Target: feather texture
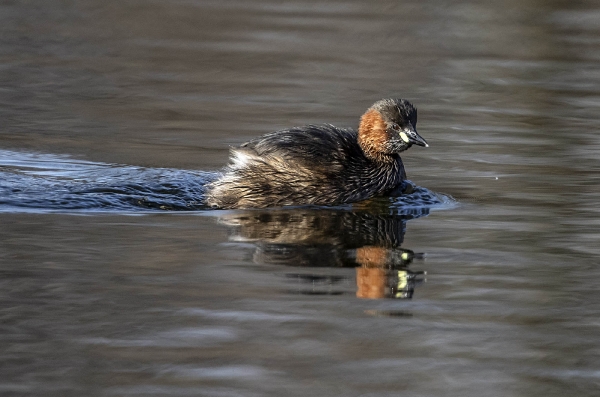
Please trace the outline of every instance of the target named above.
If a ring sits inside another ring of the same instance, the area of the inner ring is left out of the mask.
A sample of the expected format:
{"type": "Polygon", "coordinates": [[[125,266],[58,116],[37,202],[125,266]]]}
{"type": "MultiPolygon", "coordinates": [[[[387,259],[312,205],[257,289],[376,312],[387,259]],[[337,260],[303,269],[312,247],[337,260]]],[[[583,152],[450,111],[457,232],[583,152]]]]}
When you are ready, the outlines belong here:
{"type": "Polygon", "coordinates": [[[206,201],[208,205],[219,208],[249,208],[294,205],[334,205],[354,202],[377,196],[397,194],[406,175],[399,153],[412,145],[401,139],[398,129],[411,127],[416,135],[416,109],[406,100],[384,100],[376,103],[362,117],[359,130],[339,128],[329,124],[298,127],[272,132],[231,150],[230,162],[219,178],[207,186],[206,201]]]}

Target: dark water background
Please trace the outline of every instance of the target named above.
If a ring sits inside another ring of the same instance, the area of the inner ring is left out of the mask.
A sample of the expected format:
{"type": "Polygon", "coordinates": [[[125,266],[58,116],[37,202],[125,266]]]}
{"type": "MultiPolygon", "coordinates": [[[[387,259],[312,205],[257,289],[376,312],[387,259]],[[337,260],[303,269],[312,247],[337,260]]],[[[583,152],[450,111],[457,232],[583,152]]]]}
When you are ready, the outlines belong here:
{"type": "Polygon", "coordinates": [[[13,396],[554,396],[597,396],[600,389],[600,134],[600,3],[589,1],[497,1],[493,2],[389,1],[47,1],[0,2],[0,395],[13,396]],[[413,148],[403,156],[410,180],[432,192],[427,206],[378,200],[342,209],[295,208],[264,211],[204,211],[189,207],[207,179],[227,161],[227,147],[281,127],[324,122],[353,127],[369,104],[383,97],[406,97],[419,107],[419,131],[431,148],[413,148]],[[70,186],[96,186],[118,186],[102,211],[91,211],[63,190],[70,186]]]}

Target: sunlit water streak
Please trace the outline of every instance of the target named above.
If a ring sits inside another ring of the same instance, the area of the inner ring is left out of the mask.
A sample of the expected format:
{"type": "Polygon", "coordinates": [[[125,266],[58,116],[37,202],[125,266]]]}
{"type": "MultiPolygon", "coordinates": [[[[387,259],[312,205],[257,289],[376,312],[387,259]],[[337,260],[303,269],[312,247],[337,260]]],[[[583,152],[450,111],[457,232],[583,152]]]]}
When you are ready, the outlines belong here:
{"type": "MultiPolygon", "coordinates": [[[[66,156],[0,150],[0,212],[120,212],[118,213],[153,211],[198,211],[211,209],[204,202],[205,185],[216,178],[220,173],[200,171],[163,168],[150,168],[85,161],[70,158],[66,156]]],[[[390,200],[385,199],[385,206],[397,213],[419,216],[425,215],[432,208],[450,208],[456,204],[451,197],[436,193],[424,188],[415,186],[412,193],[390,200]]],[[[339,209],[352,207],[344,206],[339,209]]]]}

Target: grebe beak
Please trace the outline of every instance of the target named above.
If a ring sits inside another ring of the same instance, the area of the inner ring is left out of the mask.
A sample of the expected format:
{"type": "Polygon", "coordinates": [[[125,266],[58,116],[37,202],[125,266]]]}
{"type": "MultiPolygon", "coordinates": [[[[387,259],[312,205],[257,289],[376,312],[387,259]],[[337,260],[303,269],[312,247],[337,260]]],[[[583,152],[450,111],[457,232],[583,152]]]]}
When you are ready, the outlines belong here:
{"type": "Polygon", "coordinates": [[[405,128],[400,134],[402,139],[407,143],[411,143],[420,146],[425,147],[429,147],[429,146],[425,139],[423,138],[413,129],[405,128]]]}

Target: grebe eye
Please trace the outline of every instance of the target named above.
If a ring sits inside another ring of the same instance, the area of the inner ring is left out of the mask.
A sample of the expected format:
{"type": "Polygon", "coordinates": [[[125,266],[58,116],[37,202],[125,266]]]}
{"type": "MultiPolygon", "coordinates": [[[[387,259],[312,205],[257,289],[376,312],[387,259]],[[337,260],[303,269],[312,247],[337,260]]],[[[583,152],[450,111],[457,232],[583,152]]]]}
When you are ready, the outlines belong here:
{"type": "Polygon", "coordinates": [[[398,124],[394,123],[392,126],[393,129],[395,130],[399,130],[400,128],[398,124]]]}

